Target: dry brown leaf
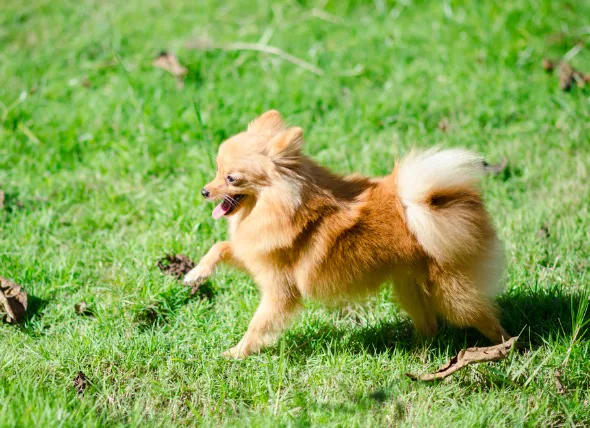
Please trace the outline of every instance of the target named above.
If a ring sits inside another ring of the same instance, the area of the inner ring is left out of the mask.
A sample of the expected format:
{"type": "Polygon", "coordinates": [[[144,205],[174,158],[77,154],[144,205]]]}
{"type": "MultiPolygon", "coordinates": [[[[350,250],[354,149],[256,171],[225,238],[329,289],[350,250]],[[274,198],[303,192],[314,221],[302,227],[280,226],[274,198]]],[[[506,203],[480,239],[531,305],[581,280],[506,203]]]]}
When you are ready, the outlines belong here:
{"type": "Polygon", "coordinates": [[[541,239],[546,238],[550,236],[550,232],[547,226],[542,226],[537,232],[537,238],[541,239]]]}
{"type": "Polygon", "coordinates": [[[7,279],[0,277],[0,313],[4,313],[3,320],[10,324],[14,324],[22,320],[25,316],[28,304],[27,294],[21,286],[7,279]]]}
{"type": "Polygon", "coordinates": [[[5,194],[1,189],[0,192],[0,211],[4,209],[5,194]]]}
{"type": "Polygon", "coordinates": [[[484,362],[497,361],[506,358],[514,347],[518,339],[518,335],[501,344],[488,347],[480,347],[468,348],[461,351],[435,373],[421,374],[423,375],[405,374],[413,380],[431,381],[443,379],[449,376],[455,372],[471,364],[484,362]]]}
{"type": "Polygon", "coordinates": [[[450,128],[450,124],[448,118],[443,118],[439,121],[438,126],[438,128],[444,133],[446,133],[450,128]]]}
{"type": "Polygon", "coordinates": [[[77,304],[76,304],[74,308],[77,315],[82,316],[92,317],[94,315],[93,311],[89,308],[85,302],[81,302],[77,304]]]}
{"type": "Polygon", "coordinates": [[[500,163],[491,165],[484,161],[484,169],[486,173],[493,174],[498,174],[505,170],[508,164],[507,158],[505,156],[500,163]]]}
{"type": "Polygon", "coordinates": [[[84,392],[88,386],[89,385],[89,381],[86,375],[81,371],[79,371],[79,372],[76,376],[73,381],[74,388],[79,395],[83,395],[84,392]]]}
{"type": "Polygon", "coordinates": [[[182,65],[181,65],[176,56],[172,54],[165,51],[162,51],[154,60],[152,64],[155,67],[160,68],[169,72],[175,77],[177,81],[177,85],[179,88],[184,86],[184,79],[188,73],[188,69],[182,65]]]}
{"type": "Polygon", "coordinates": [[[566,62],[561,62],[559,69],[559,80],[560,88],[564,91],[569,91],[575,82],[578,87],[583,88],[586,83],[590,82],[590,75],[585,74],[573,68],[571,65],[566,62]]]}
{"type": "Polygon", "coordinates": [[[564,386],[561,381],[561,378],[562,374],[560,370],[556,370],[554,374],[555,378],[555,382],[558,395],[564,395],[566,394],[566,390],[564,386]]]}
{"type": "Polygon", "coordinates": [[[542,61],[542,67],[546,72],[550,72],[554,70],[555,66],[555,62],[553,60],[546,58],[545,57],[542,61]]]}

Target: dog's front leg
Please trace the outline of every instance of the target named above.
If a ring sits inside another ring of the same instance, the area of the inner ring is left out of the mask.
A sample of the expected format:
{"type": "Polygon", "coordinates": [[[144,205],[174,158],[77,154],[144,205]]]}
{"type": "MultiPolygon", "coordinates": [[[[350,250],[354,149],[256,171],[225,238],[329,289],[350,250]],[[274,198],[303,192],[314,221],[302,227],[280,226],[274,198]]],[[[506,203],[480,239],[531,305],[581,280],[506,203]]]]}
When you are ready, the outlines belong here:
{"type": "Polygon", "coordinates": [[[265,292],[244,336],[237,345],[223,353],[223,355],[230,358],[239,359],[244,358],[251,354],[259,352],[263,347],[274,342],[279,336],[283,329],[287,327],[300,306],[300,301],[299,297],[289,296],[279,296],[275,295],[271,292],[265,292]]]}
{"type": "Polygon", "coordinates": [[[224,241],[214,244],[203,258],[202,258],[197,266],[187,273],[184,279],[184,283],[188,285],[196,285],[201,283],[208,279],[212,274],[215,268],[219,262],[223,262],[230,263],[234,265],[239,265],[239,263],[234,257],[232,248],[229,241],[224,241]]]}

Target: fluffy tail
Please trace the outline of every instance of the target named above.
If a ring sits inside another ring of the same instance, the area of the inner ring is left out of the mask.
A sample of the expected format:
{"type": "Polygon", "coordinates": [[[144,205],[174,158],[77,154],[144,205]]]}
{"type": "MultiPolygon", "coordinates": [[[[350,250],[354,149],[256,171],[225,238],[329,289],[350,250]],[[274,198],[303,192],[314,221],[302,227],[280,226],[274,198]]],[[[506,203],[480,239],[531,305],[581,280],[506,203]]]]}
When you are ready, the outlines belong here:
{"type": "Polygon", "coordinates": [[[495,241],[495,234],[491,226],[480,196],[478,185],[483,173],[483,159],[475,153],[458,149],[442,150],[436,148],[421,152],[411,152],[395,169],[397,191],[405,207],[406,221],[410,229],[426,252],[441,264],[463,261],[467,262],[483,252],[487,252],[490,241],[495,241]]]}

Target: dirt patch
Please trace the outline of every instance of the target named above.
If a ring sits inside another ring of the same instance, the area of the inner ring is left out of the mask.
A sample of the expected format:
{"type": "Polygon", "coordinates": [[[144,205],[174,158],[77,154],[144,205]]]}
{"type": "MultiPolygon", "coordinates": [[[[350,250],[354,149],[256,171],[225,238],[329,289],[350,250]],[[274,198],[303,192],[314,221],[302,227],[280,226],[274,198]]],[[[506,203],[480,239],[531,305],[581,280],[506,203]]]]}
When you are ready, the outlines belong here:
{"type": "Polygon", "coordinates": [[[195,267],[195,262],[186,256],[181,254],[174,255],[167,255],[163,258],[158,261],[157,264],[158,267],[164,274],[173,276],[180,280],[184,278],[184,277],[189,271],[195,267]]]}
{"type": "Polygon", "coordinates": [[[0,277],[0,319],[9,324],[15,324],[21,321],[25,317],[28,306],[28,301],[27,294],[21,286],[7,279],[0,277]]]}
{"type": "Polygon", "coordinates": [[[445,365],[435,372],[421,375],[407,374],[412,380],[430,381],[443,379],[447,377],[470,364],[494,361],[505,359],[510,353],[515,346],[518,336],[516,336],[501,344],[488,347],[480,347],[468,348],[461,351],[455,356],[445,365]]]}
{"type": "MultiPolygon", "coordinates": [[[[164,274],[174,276],[177,280],[182,280],[187,273],[196,266],[195,262],[186,256],[181,254],[177,254],[175,255],[167,255],[157,262],[157,266],[164,274]]],[[[214,292],[209,281],[205,281],[190,286],[191,290],[190,297],[193,297],[198,294],[199,296],[204,297],[210,300],[214,297],[214,292]]]]}

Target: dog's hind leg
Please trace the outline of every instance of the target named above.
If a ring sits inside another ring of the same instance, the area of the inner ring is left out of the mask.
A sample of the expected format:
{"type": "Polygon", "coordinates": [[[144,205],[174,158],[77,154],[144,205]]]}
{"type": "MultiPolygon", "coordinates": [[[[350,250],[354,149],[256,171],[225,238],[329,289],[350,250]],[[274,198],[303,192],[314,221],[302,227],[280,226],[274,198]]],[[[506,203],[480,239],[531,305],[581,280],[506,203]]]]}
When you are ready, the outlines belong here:
{"type": "Polygon", "coordinates": [[[418,282],[412,278],[396,278],[395,283],[395,290],[397,299],[401,306],[408,314],[411,318],[415,327],[422,335],[429,336],[435,335],[437,330],[437,322],[436,315],[429,298],[418,282]]]}
{"type": "Polygon", "coordinates": [[[437,313],[443,317],[450,323],[459,327],[472,327],[477,329],[494,343],[501,343],[511,337],[501,325],[498,319],[498,311],[494,305],[491,298],[483,293],[477,288],[469,277],[461,273],[440,275],[434,279],[433,302],[437,313]]]}

